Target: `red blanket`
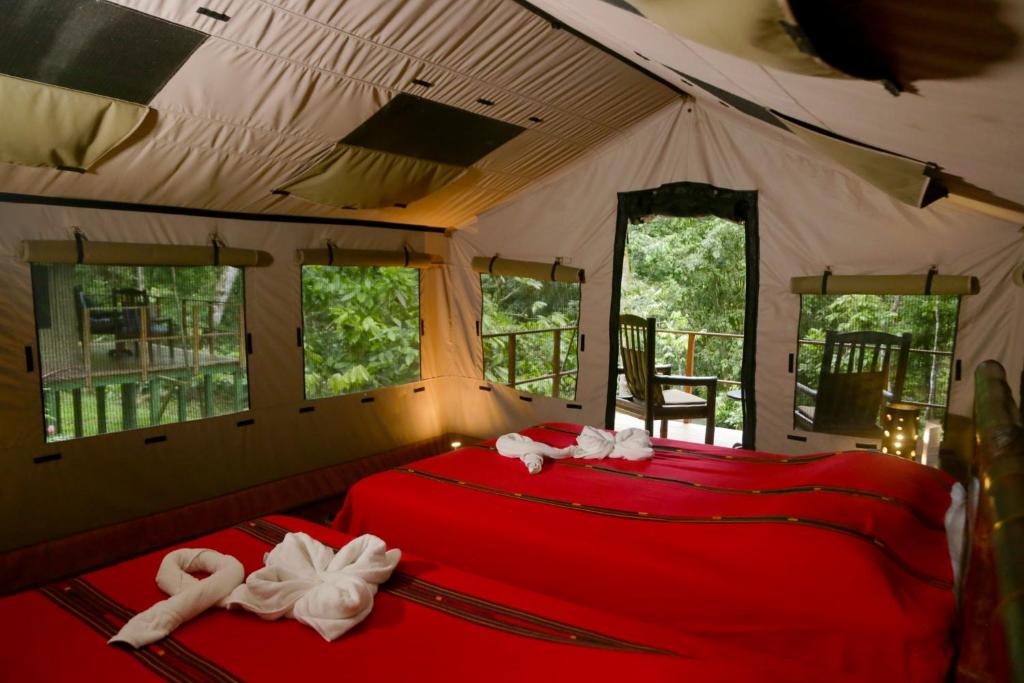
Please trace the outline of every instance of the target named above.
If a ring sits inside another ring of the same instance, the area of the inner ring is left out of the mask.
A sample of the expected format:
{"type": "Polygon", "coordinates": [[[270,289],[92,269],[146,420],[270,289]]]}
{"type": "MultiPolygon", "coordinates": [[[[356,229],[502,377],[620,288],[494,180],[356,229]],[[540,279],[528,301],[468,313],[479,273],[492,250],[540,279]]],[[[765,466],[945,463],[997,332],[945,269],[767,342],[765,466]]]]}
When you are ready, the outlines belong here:
{"type": "MultiPolygon", "coordinates": [[[[472,572],[668,628],[683,637],[699,635],[740,651],[778,654],[791,662],[792,675],[827,680],[847,673],[874,680],[941,680],[950,661],[953,608],[950,565],[942,522],[952,478],[902,459],[866,452],[787,457],[655,439],[656,456],[648,461],[548,461],[540,475],[528,475],[523,464],[484,447],[465,448],[362,480],[352,490],[334,525],[353,534],[369,530],[414,551],[472,572]]],[[[555,424],[523,431],[532,438],[558,447],[574,443],[579,426],[555,424]]]]}
{"type": "MultiPolygon", "coordinates": [[[[5,635],[0,641],[0,679],[14,681],[134,681],[154,679],[205,681],[275,681],[552,680],[734,681],[745,680],[793,681],[783,661],[769,658],[756,659],[756,669],[748,667],[751,659],[701,638],[680,639],[658,628],[459,572],[405,553],[393,578],[381,587],[372,613],[362,624],[330,644],[308,627],[291,620],[267,622],[245,612],[211,609],[160,641],[134,652],[104,644],[131,616],[165,597],[153,582],[159,564],[168,548],[124,563],[0,600],[5,635]]],[[[298,519],[277,516],[256,521],[191,541],[183,547],[208,547],[236,556],[250,573],[262,564],[262,556],[290,530],[303,531],[337,548],[351,537],[298,519]]]]}

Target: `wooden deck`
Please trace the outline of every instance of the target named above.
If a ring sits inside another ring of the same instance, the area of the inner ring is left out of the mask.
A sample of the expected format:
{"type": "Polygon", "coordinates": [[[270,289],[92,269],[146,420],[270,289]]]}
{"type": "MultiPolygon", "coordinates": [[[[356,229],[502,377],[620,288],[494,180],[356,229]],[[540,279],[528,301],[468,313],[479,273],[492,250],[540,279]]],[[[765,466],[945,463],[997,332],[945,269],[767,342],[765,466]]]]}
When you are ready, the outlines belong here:
{"type": "Polygon", "coordinates": [[[214,354],[204,347],[196,353],[191,347],[182,348],[181,343],[151,342],[143,350],[141,343],[137,352],[133,343],[122,344],[125,353],[110,353],[116,350],[114,341],[91,343],[91,356],[88,365],[82,357],[76,364],[54,369],[44,368],[43,381],[47,388],[68,389],[84,387],[121,384],[148,380],[150,375],[180,378],[198,374],[220,373],[243,369],[239,358],[214,354]]]}

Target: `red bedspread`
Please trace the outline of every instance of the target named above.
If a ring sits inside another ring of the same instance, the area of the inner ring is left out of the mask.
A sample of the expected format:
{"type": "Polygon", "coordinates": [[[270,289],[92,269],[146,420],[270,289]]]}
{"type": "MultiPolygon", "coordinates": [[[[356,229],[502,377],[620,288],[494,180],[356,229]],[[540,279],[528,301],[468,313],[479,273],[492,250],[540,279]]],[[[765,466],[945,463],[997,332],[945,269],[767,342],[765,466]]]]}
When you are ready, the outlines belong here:
{"type": "MultiPolygon", "coordinates": [[[[362,480],[352,490],[334,525],[353,534],[370,530],[412,551],[472,572],[668,628],[682,637],[700,636],[737,650],[776,654],[790,661],[792,675],[828,681],[845,672],[870,680],[941,681],[950,660],[954,600],[950,588],[951,572],[942,520],[953,481],[945,475],[907,461],[868,452],[834,453],[791,458],[656,439],[656,457],[648,461],[548,461],[542,473],[530,477],[520,461],[503,457],[486,447],[465,448],[362,480]]],[[[523,431],[530,437],[558,447],[574,443],[579,426],[554,424],[523,431]]]]}
{"type": "MultiPolygon", "coordinates": [[[[554,681],[587,680],[689,681],[793,680],[784,662],[770,658],[753,658],[700,638],[681,639],[652,625],[635,622],[458,571],[405,554],[393,578],[380,589],[373,612],[362,624],[330,644],[308,627],[291,620],[267,622],[245,612],[212,609],[176,630],[171,636],[138,651],[123,650],[104,643],[129,617],[165,597],[153,582],[158,565],[169,548],[124,563],[0,600],[4,637],[0,642],[0,679],[14,681],[133,681],[154,679],[210,681],[282,681],[547,680],[554,681]]],[[[180,547],[208,547],[236,556],[249,572],[261,566],[263,554],[289,530],[300,530],[336,547],[350,540],[347,535],[297,519],[279,516],[259,520],[194,540],[180,547]]]]}

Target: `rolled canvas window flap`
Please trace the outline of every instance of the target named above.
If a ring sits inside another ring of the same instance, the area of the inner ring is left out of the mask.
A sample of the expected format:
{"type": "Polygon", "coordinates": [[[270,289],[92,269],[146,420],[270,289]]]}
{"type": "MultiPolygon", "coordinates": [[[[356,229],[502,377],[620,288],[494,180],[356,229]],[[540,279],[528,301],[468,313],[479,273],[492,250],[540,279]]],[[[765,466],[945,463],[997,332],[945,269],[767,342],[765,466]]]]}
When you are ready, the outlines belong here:
{"type": "Polygon", "coordinates": [[[571,283],[585,283],[585,270],[567,266],[554,262],[546,263],[515,260],[492,257],[475,257],[472,261],[472,267],[475,272],[497,275],[529,278],[539,280],[550,280],[571,283]]]}
{"type": "Polygon", "coordinates": [[[131,135],[143,121],[149,110],[146,106],[13,77],[0,74],[0,99],[3,103],[4,120],[0,130],[0,161],[24,165],[87,170],[131,135]]]}
{"type": "Polygon", "coordinates": [[[767,66],[799,74],[829,77],[845,77],[841,72],[825,63],[816,55],[807,51],[807,46],[798,44],[787,30],[793,21],[787,4],[776,0],[743,0],[739,2],[722,2],[718,0],[692,0],[688,2],[674,2],[670,0],[629,0],[629,4],[641,12],[646,18],[679,35],[707,46],[767,66]]]}
{"type": "Polygon", "coordinates": [[[32,263],[77,263],[99,265],[207,266],[214,265],[241,267],[266,266],[273,262],[270,254],[264,251],[208,245],[172,245],[108,242],[98,242],[84,240],[34,240],[22,242],[22,260],[32,263]]]}
{"type": "Polygon", "coordinates": [[[929,164],[879,150],[821,132],[787,117],[780,117],[788,129],[809,145],[869,183],[903,203],[916,207],[924,206],[927,188],[933,179],[929,176],[929,164]]]}
{"type": "Polygon", "coordinates": [[[467,168],[339,143],[321,160],[295,180],[284,185],[281,189],[295,196],[320,204],[353,210],[391,207],[400,204],[408,204],[435,192],[462,175],[467,168]]]}
{"type": "Polygon", "coordinates": [[[444,264],[443,258],[437,255],[420,253],[409,251],[361,250],[328,248],[298,250],[296,254],[299,265],[330,265],[342,267],[404,267],[424,269],[434,265],[444,264]]]}
{"type": "Polygon", "coordinates": [[[977,294],[980,290],[980,285],[977,277],[962,275],[944,275],[934,274],[929,279],[929,275],[897,275],[855,276],[831,275],[827,277],[820,275],[791,278],[791,292],[798,294],[828,294],[833,295],[850,294],[899,295],[968,295],[977,294]]]}

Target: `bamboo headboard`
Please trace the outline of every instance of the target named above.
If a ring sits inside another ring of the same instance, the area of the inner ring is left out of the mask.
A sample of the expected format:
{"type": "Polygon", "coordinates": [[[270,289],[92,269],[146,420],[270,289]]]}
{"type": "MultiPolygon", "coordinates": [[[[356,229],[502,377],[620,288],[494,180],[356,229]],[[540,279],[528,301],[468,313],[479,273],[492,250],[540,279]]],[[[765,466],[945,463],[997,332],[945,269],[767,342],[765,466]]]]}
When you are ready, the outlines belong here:
{"type": "Polygon", "coordinates": [[[994,650],[1005,652],[1001,666],[1012,681],[1024,683],[1024,419],[1013,398],[1004,369],[997,361],[987,361],[979,365],[975,373],[975,419],[977,438],[976,471],[982,482],[981,505],[986,508],[978,514],[988,528],[976,536],[988,536],[987,548],[980,546],[977,537],[971,553],[990,552],[996,580],[995,606],[990,616],[1001,628],[1004,643],[992,643],[994,650]]]}

